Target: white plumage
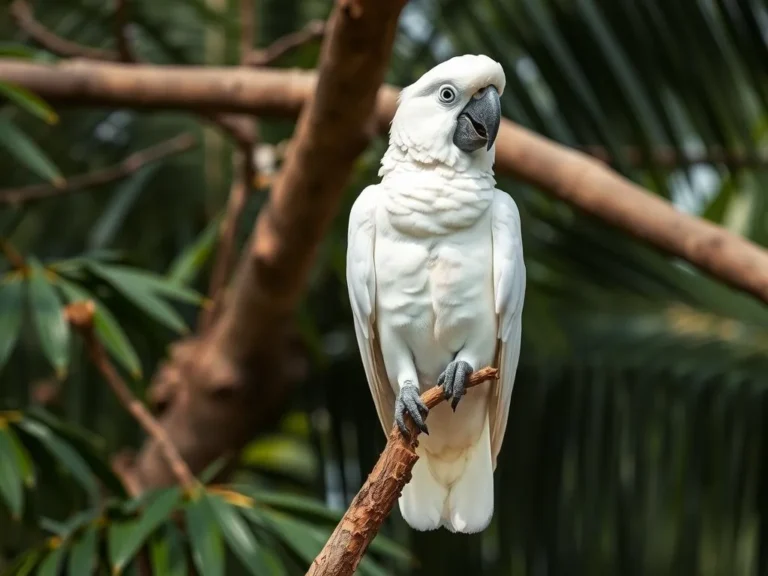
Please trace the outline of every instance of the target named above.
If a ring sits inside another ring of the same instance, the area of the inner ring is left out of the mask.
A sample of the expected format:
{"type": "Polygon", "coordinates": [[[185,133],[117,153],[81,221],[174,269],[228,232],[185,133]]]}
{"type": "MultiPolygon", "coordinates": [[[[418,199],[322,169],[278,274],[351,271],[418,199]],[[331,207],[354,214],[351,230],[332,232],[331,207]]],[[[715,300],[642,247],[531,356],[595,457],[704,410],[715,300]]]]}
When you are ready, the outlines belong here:
{"type": "Polygon", "coordinates": [[[351,209],[348,232],[347,279],[358,344],[370,388],[382,427],[388,432],[399,414],[406,410],[417,420],[426,413],[415,404],[415,396],[445,380],[447,391],[460,399],[454,413],[449,400],[431,410],[428,417],[429,435],[421,435],[417,452],[420,457],[398,503],[404,519],[416,530],[430,530],[443,526],[455,532],[479,532],[487,526],[493,514],[493,473],[504,435],[520,350],[522,310],[526,283],[518,209],[509,195],[496,189],[493,175],[494,143],[500,120],[499,96],[503,91],[506,79],[500,65],[486,56],[464,55],[439,64],[402,92],[390,132],[390,145],[380,164],[381,183],[365,188],[351,209]],[[500,382],[480,385],[460,394],[468,371],[491,365],[500,368],[500,382]]]}

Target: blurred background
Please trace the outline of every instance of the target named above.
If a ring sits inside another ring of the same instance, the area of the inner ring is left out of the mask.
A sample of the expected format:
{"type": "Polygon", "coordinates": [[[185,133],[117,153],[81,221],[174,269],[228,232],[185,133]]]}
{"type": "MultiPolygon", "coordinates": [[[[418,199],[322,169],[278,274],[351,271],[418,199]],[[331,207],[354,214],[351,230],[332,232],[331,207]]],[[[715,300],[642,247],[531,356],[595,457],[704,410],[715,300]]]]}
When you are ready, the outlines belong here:
{"type": "MultiPolygon", "coordinates": [[[[166,515],[143,523],[109,467],[109,458],[126,448],[138,448],[144,436],[89,363],[79,337],[61,337],[59,306],[86,294],[104,304],[99,333],[140,397],[169,345],[198,322],[197,294],[207,293],[218,223],[231,190],[233,143],[192,114],[81,107],[58,109],[55,124],[43,104],[3,84],[0,114],[0,191],[114,166],[128,156],[186,130],[202,138],[200,146],[163,158],[106,185],[0,208],[2,247],[0,297],[0,530],[0,569],[14,575],[28,570],[89,570],[88,560],[99,554],[102,573],[110,562],[142,574],[138,550],[146,542],[155,574],[218,573],[204,569],[226,556],[226,574],[302,574],[385,446],[358,355],[344,276],[348,211],[358,192],[375,177],[386,140],[375,140],[359,160],[332,230],[324,242],[298,318],[310,368],[277,432],[254,439],[241,454],[233,482],[268,508],[247,519],[251,535],[244,541],[231,538],[237,497],[223,495],[212,517],[187,516],[202,530],[179,531],[166,515]],[[113,488],[107,505],[97,504],[95,480],[113,488]],[[261,554],[264,568],[255,572],[247,554],[261,554]],[[59,535],[68,545],[51,549],[49,537],[59,535]]],[[[496,509],[492,527],[475,536],[412,532],[394,511],[360,573],[418,575],[752,575],[768,573],[768,449],[762,427],[768,422],[768,309],[530,187],[500,176],[498,186],[513,196],[521,210],[528,281],[521,360],[496,478],[496,509]]],[[[503,115],[562,144],[588,151],[658,196],[764,246],[768,241],[768,3],[762,0],[410,0],[403,13],[386,81],[402,87],[453,54],[484,53],[501,62],[507,76],[503,115]]],[[[238,0],[131,0],[128,32],[137,59],[160,64],[235,65],[239,60],[238,0]]],[[[36,18],[54,33],[85,46],[115,50],[113,4],[99,0],[32,1],[36,18]]],[[[261,47],[330,13],[331,0],[256,0],[256,44],[261,47]]],[[[259,117],[261,178],[239,225],[238,243],[245,241],[269,190],[271,168],[294,124],[259,117]]],[[[0,11],[0,57],[56,61],[15,25],[4,6],[0,11]]],[[[280,67],[315,67],[320,40],[297,47],[274,64],[280,67]]]]}

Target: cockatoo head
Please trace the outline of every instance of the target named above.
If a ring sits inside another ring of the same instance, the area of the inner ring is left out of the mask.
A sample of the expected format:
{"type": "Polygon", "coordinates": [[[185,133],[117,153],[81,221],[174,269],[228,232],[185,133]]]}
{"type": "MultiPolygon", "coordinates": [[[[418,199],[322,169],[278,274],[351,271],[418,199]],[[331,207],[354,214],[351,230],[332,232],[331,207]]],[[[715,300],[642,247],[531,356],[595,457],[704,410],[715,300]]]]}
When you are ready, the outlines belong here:
{"type": "Polygon", "coordinates": [[[432,68],[414,83],[402,90],[390,133],[390,147],[396,147],[410,159],[425,164],[439,163],[460,170],[473,166],[489,170],[492,165],[495,151],[493,147],[500,126],[501,116],[500,98],[505,86],[505,74],[499,63],[484,55],[462,55],[450,59],[432,68]]]}

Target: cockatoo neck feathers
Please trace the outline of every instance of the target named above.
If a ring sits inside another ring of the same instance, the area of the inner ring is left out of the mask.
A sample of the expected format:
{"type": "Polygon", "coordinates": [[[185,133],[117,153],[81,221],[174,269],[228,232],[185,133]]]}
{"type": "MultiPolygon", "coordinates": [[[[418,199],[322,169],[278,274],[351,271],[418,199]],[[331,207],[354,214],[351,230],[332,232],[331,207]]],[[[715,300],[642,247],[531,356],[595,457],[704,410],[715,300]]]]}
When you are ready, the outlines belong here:
{"type": "Polygon", "coordinates": [[[391,172],[382,182],[383,205],[388,215],[390,224],[401,232],[413,236],[443,235],[473,225],[488,208],[493,198],[495,187],[495,182],[492,174],[452,173],[451,169],[438,166],[431,166],[391,172]]]}

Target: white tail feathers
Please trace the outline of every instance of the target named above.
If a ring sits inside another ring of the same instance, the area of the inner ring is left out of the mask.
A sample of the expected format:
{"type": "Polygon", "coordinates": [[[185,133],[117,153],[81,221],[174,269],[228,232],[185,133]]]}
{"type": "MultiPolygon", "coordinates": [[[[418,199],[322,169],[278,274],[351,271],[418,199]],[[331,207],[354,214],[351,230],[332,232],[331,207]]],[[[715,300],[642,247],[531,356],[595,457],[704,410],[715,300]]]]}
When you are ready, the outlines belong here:
{"type": "MultiPolygon", "coordinates": [[[[442,526],[453,532],[466,533],[475,533],[484,530],[489,524],[493,514],[494,504],[493,473],[488,418],[476,445],[450,465],[463,468],[457,480],[450,486],[444,485],[437,480],[430,469],[430,458],[435,459],[420,447],[416,448],[419,459],[414,467],[411,480],[405,487],[399,501],[399,506],[403,517],[410,526],[416,530],[423,531],[433,530],[442,526]]],[[[444,469],[448,463],[440,462],[439,468],[444,469]]]]}

